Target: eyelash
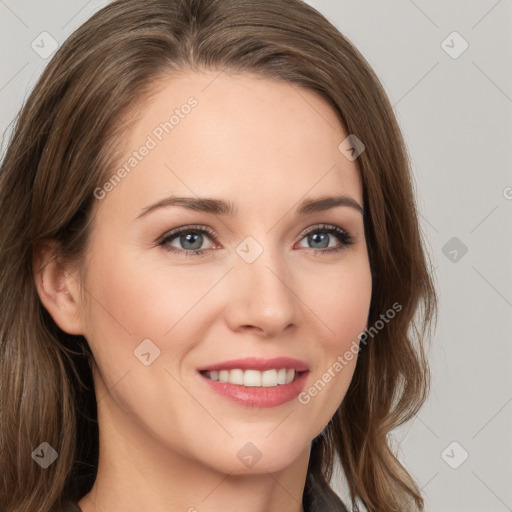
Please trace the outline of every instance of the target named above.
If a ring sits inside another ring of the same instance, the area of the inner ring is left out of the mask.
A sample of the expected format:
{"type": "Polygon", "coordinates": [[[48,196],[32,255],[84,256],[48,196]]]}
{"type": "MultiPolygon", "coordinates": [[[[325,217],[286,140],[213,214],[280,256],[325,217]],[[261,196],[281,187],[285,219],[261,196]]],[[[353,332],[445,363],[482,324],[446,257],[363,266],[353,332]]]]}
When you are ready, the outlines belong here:
{"type": "MultiPolygon", "coordinates": [[[[206,233],[214,242],[217,237],[216,233],[207,226],[193,225],[177,228],[165,234],[158,242],[158,246],[162,246],[165,250],[169,252],[183,255],[188,257],[193,256],[204,256],[209,249],[193,250],[177,249],[167,245],[168,243],[182,234],[201,234],[206,233]]],[[[321,249],[309,248],[304,248],[311,250],[316,253],[333,253],[344,249],[354,243],[352,236],[347,232],[337,226],[326,224],[312,226],[302,234],[301,240],[311,233],[318,232],[334,234],[342,244],[340,247],[320,248],[321,249]]]]}

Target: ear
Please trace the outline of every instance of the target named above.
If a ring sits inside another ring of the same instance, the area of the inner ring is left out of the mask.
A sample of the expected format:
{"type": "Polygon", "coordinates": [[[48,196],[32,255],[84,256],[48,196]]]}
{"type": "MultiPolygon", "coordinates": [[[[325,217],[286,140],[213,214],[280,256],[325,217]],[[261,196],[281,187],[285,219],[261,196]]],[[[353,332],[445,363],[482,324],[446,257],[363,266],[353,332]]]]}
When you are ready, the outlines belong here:
{"type": "Polygon", "coordinates": [[[59,327],[67,333],[75,335],[84,334],[80,311],[79,281],[59,259],[58,242],[51,240],[38,243],[34,249],[33,260],[33,273],[38,294],[45,308],[59,327]]]}

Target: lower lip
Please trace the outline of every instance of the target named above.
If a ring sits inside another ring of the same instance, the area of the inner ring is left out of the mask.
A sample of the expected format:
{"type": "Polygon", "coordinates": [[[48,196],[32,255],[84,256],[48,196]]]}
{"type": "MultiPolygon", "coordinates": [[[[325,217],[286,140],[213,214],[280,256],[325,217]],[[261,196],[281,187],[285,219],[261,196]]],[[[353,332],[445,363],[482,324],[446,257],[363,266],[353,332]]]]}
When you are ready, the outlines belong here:
{"type": "Polygon", "coordinates": [[[250,387],[217,381],[210,379],[199,373],[200,377],[210,386],[213,391],[235,403],[246,407],[261,408],[268,408],[282,405],[295,399],[303,389],[309,372],[302,372],[294,381],[287,384],[279,385],[271,387],[250,387]]]}

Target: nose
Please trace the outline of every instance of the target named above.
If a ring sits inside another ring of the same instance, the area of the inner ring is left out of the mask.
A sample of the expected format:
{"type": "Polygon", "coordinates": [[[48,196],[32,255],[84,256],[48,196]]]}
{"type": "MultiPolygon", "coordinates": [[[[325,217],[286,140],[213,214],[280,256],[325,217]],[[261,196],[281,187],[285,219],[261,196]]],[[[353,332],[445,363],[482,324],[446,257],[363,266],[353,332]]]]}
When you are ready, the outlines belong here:
{"type": "Polygon", "coordinates": [[[271,257],[269,253],[264,251],[262,255],[254,262],[248,263],[241,259],[236,262],[235,268],[231,273],[232,286],[226,316],[229,327],[235,332],[252,331],[264,337],[278,336],[286,330],[291,330],[299,324],[301,317],[300,306],[301,302],[296,293],[292,274],[285,262],[278,261],[277,257],[271,257]]]}

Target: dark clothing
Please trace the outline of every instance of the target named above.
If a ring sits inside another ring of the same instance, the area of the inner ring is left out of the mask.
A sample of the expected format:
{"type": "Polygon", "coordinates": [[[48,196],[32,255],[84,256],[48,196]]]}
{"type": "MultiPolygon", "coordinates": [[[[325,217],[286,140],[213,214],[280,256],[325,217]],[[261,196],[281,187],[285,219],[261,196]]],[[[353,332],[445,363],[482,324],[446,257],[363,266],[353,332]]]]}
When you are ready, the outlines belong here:
{"type": "MultiPolygon", "coordinates": [[[[68,502],[65,502],[63,507],[62,512],[82,512],[80,507],[79,507],[77,503],[70,501],[66,501],[68,502]]],[[[346,508],[344,508],[339,511],[342,512],[347,512],[346,508]]],[[[320,504],[316,503],[313,507],[317,507],[320,504]]],[[[305,507],[304,508],[305,512],[309,512],[305,507]]],[[[311,512],[317,512],[316,510],[312,510],[311,512]]],[[[318,510],[318,512],[321,512],[321,510],[318,510]]]]}
{"type": "Polygon", "coordinates": [[[82,512],[80,507],[79,507],[77,503],[70,501],[66,501],[63,506],[62,511],[63,512],[82,512]]]}

